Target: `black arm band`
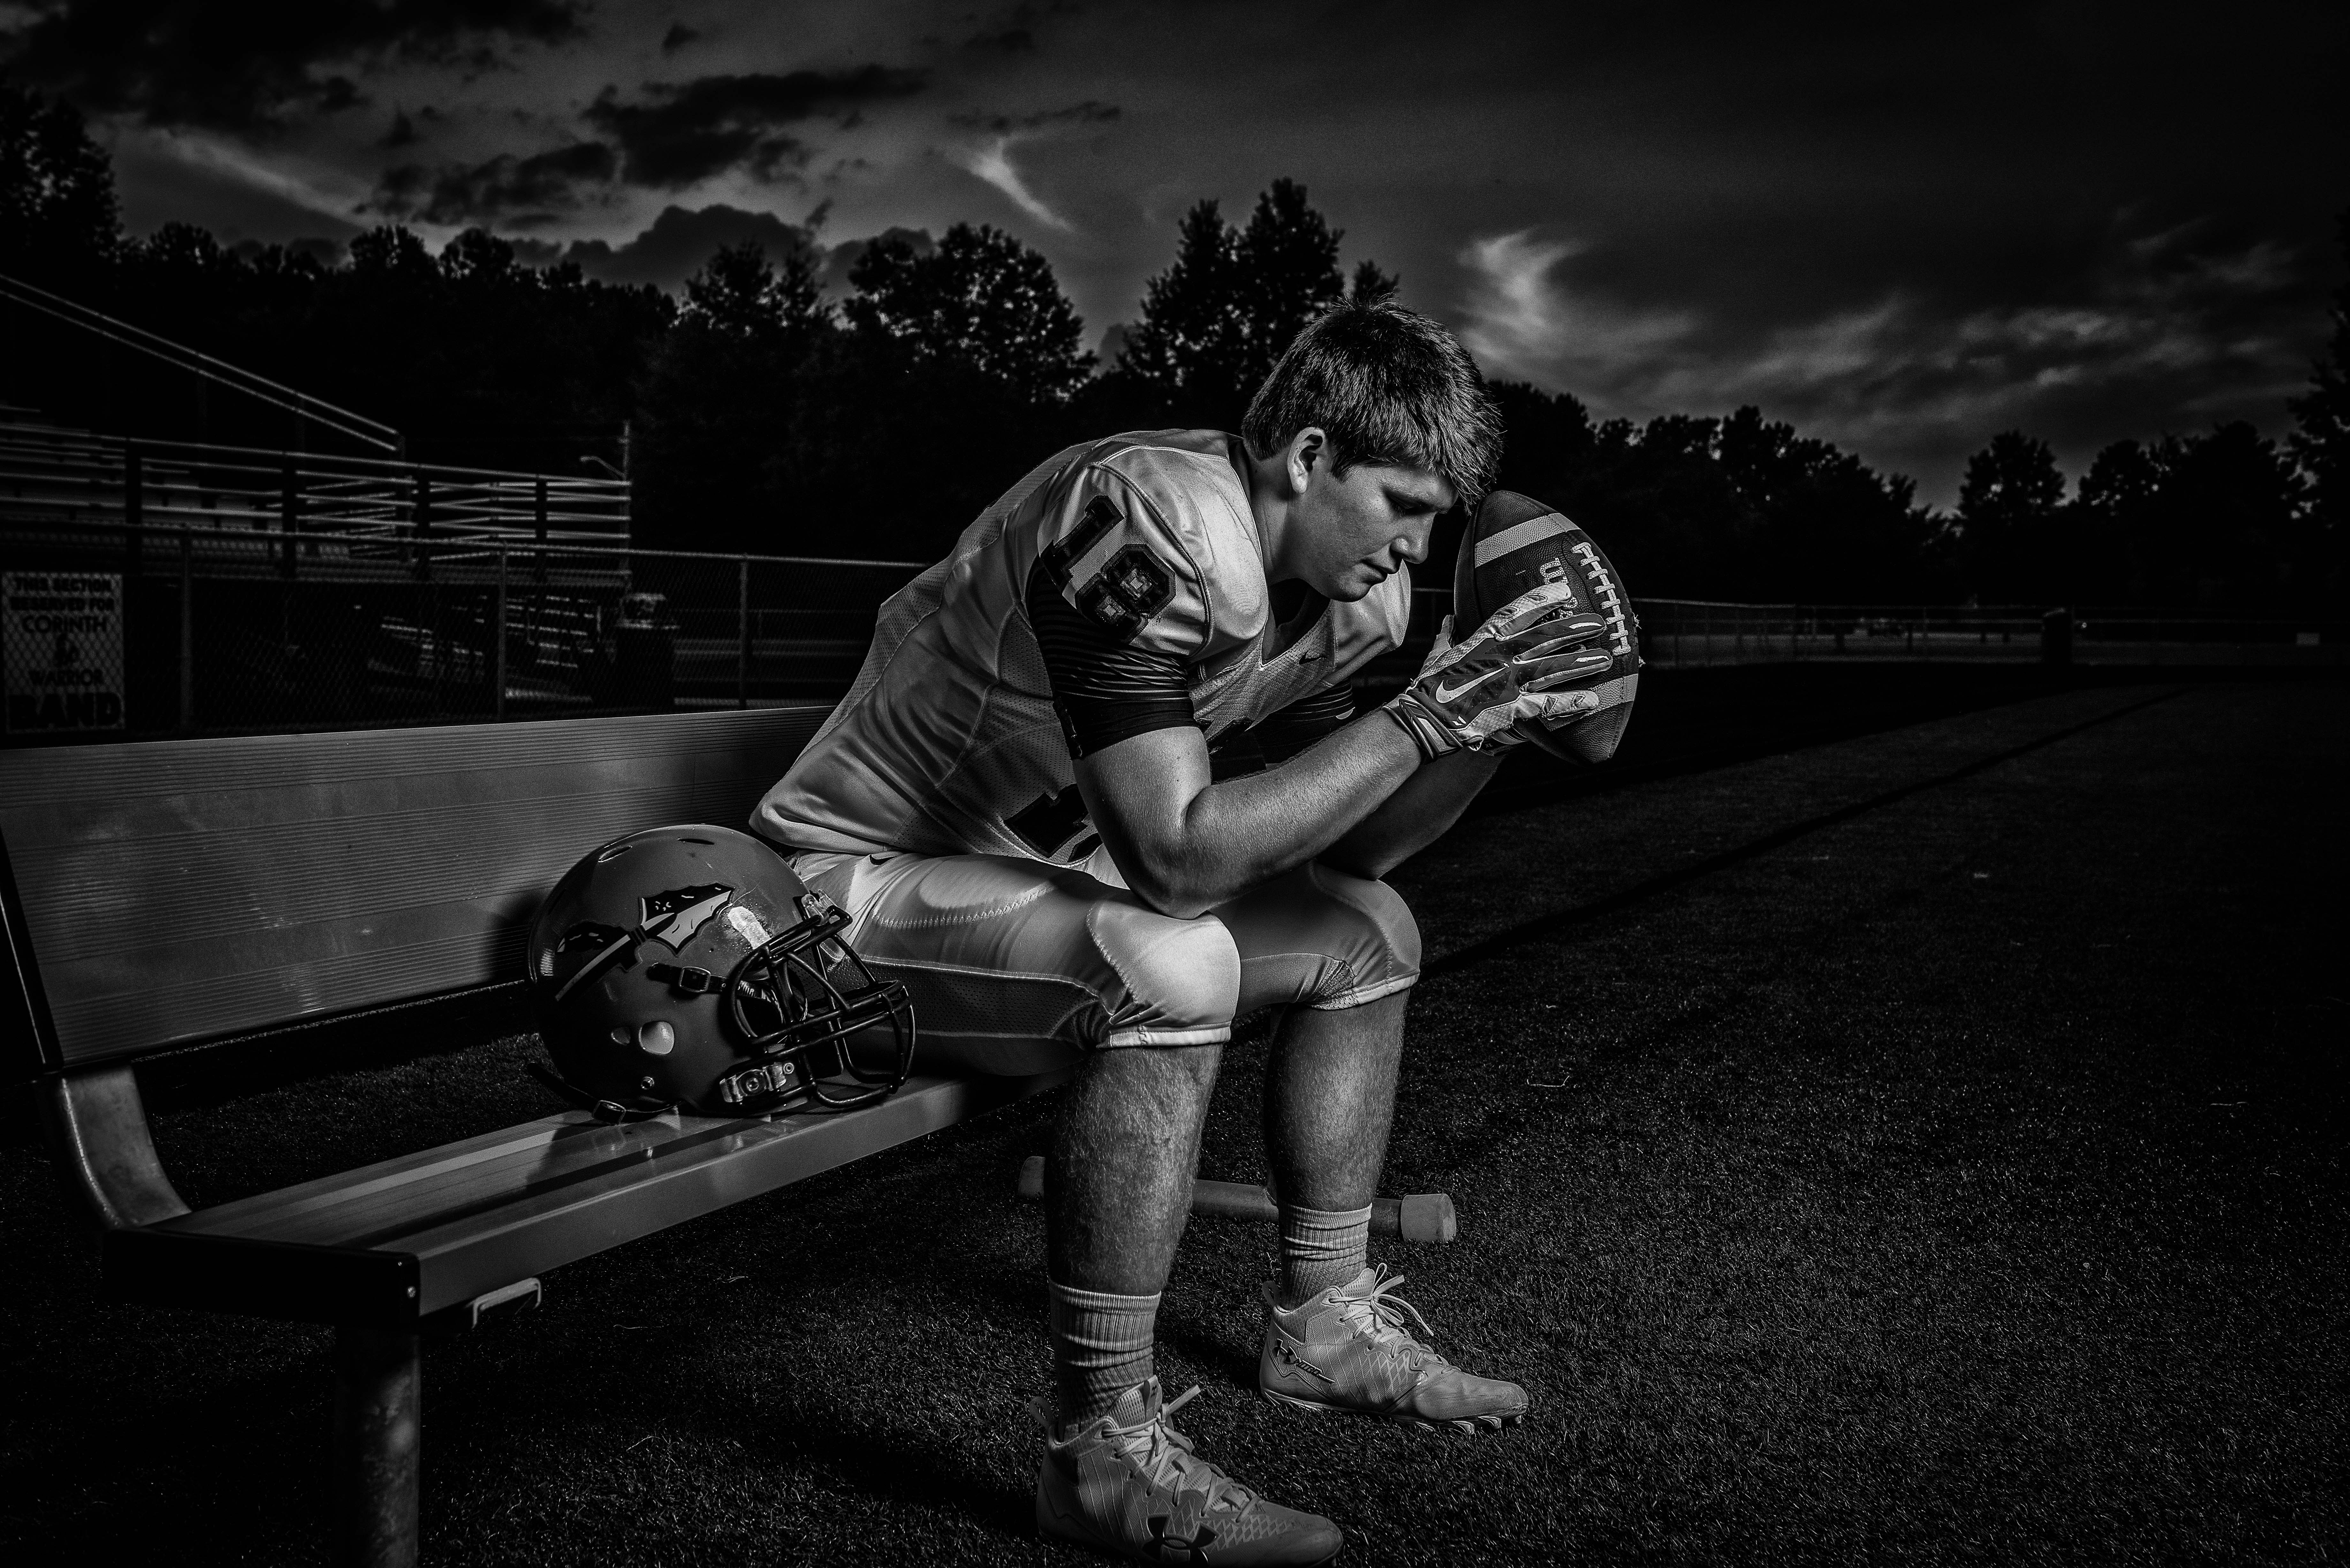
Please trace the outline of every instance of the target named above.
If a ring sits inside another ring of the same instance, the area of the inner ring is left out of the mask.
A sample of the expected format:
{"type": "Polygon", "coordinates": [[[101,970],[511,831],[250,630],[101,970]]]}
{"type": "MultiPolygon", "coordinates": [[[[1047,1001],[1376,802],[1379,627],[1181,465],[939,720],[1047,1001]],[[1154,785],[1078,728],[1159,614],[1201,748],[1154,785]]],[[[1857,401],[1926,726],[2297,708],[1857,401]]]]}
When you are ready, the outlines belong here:
{"type": "Polygon", "coordinates": [[[1267,764],[1276,765],[1296,755],[1350,722],[1357,715],[1353,689],[1341,685],[1295,701],[1266,718],[1254,729],[1267,764]]]}
{"type": "Polygon", "coordinates": [[[1040,649],[1072,758],[1082,758],[1137,734],[1198,724],[1190,696],[1188,669],[1179,657],[1131,646],[1069,603],[1041,563],[1028,579],[1024,605],[1040,649]]]}
{"type": "Polygon", "coordinates": [[[1256,725],[1227,732],[1211,746],[1211,778],[1217,782],[1254,774],[1289,760],[1355,718],[1355,702],[1351,690],[1341,686],[1301,700],[1266,717],[1256,725]]]}

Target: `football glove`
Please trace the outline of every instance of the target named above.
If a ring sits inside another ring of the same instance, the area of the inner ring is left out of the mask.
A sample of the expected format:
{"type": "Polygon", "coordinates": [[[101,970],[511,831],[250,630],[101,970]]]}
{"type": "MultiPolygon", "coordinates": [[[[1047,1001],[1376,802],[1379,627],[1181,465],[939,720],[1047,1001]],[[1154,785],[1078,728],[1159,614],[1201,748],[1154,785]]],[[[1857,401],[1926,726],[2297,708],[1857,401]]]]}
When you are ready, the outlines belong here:
{"type": "Polygon", "coordinates": [[[1596,712],[1603,701],[1599,691],[1559,689],[1610,671],[1616,660],[1605,649],[1591,646],[1606,634],[1608,623],[1596,613],[1564,613],[1558,607],[1575,602],[1571,585],[1546,583],[1506,605],[1456,644],[1451,641],[1451,617],[1440,627],[1435,647],[1414,680],[1385,708],[1430,760],[1457,750],[1484,751],[1523,743],[1515,728],[1521,721],[1557,720],[1596,712]]]}

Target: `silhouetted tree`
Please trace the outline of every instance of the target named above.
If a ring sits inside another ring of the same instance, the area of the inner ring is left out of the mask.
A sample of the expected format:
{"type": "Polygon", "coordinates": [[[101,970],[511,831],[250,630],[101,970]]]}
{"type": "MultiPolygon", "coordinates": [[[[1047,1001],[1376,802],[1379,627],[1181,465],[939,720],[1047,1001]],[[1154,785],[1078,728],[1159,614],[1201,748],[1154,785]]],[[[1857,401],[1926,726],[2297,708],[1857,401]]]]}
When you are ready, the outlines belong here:
{"type": "MultiPolygon", "coordinates": [[[[1830,604],[1937,597],[1945,590],[1932,550],[1934,523],[1905,477],[1879,475],[1855,456],[1743,407],[1725,420],[1663,415],[1640,427],[1622,419],[1595,422],[1579,400],[1513,381],[1492,386],[1508,428],[1500,483],[1555,504],[1595,534],[1638,595],[1830,604]]],[[[1448,535],[1436,541],[1439,556],[1451,547],[1448,535]]]]}
{"type": "Polygon", "coordinates": [[[349,271],[354,276],[371,279],[398,278],[420,285],[440,273],[432,254],[421,238],[404,225],[380,225],[354,238],[349,248],[349,271]]]}
{"type": "Polygon", "coordinates": [[[1170,422],[1231,427],[1239,415],[1229,409],[1246,364],[1246,320],[1239,264],[1239,235],[1222,218],[1216,202],[1201,201],[1180,220],[1176,259],[1168,270],[1148,280],[1139,320],[1128,330],[1118,370],[1159,405],[1170,422]]]}
{"type": "MultiPolygon", "coordinates": [[[[412,231],[386,225],[355,237],[344,265],[327,265],[313,251],[245,245],[225,250],[203,229],[172,223],[123,247],[112,276],[90,280],[75,296],[176,340],[395,426],[410,436],[411,455],[440,461],[575,472],[587,451],[617,461],[636,380],[676,307],[657,289],[598,284],[569,265],[538,269],[520,263],[510,242],[478,228],[459,234],[436,256],[412,231]]],[[[275,442],[296,435],[279,416],[261,417],[216,394],[203,401],[183,387],[148,420],[155,433],[275,442]]],[[[110,420],[139,383],[118,380],[96,413],[110,420]]]]}
{"type": "Polygon", "coordinates": [[[2108,602],[2272,614],[2303,606],[2321,609],[2309,579],[2310,539],[2304,507],[2306,485],[2286,455],[2246,421],[2232,421],[2199,435],[2115,443],[2100,452],[2082,483],[2081,504],[2113,544],[2102,597],[2108,602]]]}
{"type": "MultiPolygon", "coordinates": [[[[2344,558],[2350,537],[2350,281],[2334,292],[2331,314],[2334,328],[2326,354],[2313,366],[2312,390],[2288,403],[2296,427],[2288,439],[2288,447],[2310,480],[2311,513],[2302,587],[2305,592],[2336,599],[2345,584],[2344,558]]],[[[2344,260],[2350,263],[2350,209],[2337,218],[2339,240],[2344,260]]]]}
{"type": "Polygon", "coordinates": [[[957,362],[997,382],[1017,398],[1041,405],[1059,404],[1091,375],[1093,356],[1082,348],[1083,324],[1041,254],[993,226],[958,224],[949,229],[930,254],[920,254],[904,239],[884,238],[866,249],[851,269],[850,281],[858,292],[843,306],[846,317],[859,329],[886,336],[911,348],[917,360],[957,362]]]}
{"type": "Polygon", "coordinates": [[[68,104],[0,81],[0,272],[42,286],[70,293],[111,262],[120,242],[120,213],[109,160],[88,134],[80,114],[68,104]]]}
{"type": "Polygon", "coordinates": [[[858,291],[833,322],[796,256],[775,267],[754,245],[723,253],[687,283],[688,306],[657,354],[640,389],[639,536],[674,547],[925,559],[941,554],[974,514],[1044,452],[1072,438],[1068,393],[1087,378],[1081,324],[1042,257],[998,231],[959,225],[930,250],[888,236],[867,247],[850,272],[858,291]]]}
{"type": "Polygon", "coordinates": [[[805,254],[794,253],[778,267],[756,241],[720,248],[685,284],[686,302],[680,324],[705,327],[729,337],[776,347],[805,340],[831,323],[832,313],[821,299],[821,286],[805,254]]]}
{"type": "MultiPolygon", "coordinates": [[[[1236,429],[1257,387],[1304,327],[1347,295],[1337,259],[1342,234],[1309,204],[1305,186],[1279,178],[1260,196],[1245,228],[1236,230],[1223,221],[1215,202],[1201,202],[1180,222],[1177,257],[1170,269],[1148,281],[1140,320],[1128,329],[1117,374],[1129,380],[1172,422],[1236,429]]],[[[1357,268],[1357,293],[1372,297],[1394,291],[1395,279],[1367,261],[1357,268]]]]}
{"type": "Polygon", "coordinates": [[[1373,302],[1391,296],[1399,290],[1400,280],[1397,275],[1388,273],[1371,261],[1367,259],[1358,263],[1351,275],[1348,297],[1355,302],[1373,302]]]}
{"type": "Polygon", "coordinates": [[[2070,553],[2060,533],[2067,484],[2049,445],[2013,430],[1996,434],[1988,445],[1970,457],[1959,493],[1960,543],[1968,580],[1981,603],[2016,603],[2046,598],[2058,592],[2054,584],[2069,573],[2058,558],[2070,553]]]}
{"type": "Polygon", "coordinates": [[[1711,452],[1742,509],[1738,531],[1750,551],[1745,568],[1754,587],[1746,597],[1818,605],[1933,597],[1939,587],[1930,552],[1935,525],[1929,513],[1915,503],[1913,483],[1905,476],[1879,474],[1856,456],[1822,440],[1801,436],[1786,422],[1766,421],[1750,405],[1721,421],[1711,452]]]}
{"type": "Polygon", "coordinates": [[[1238,264],[1246,327],[1246,352],[1242,367],[1242,395],[1249,398],[1305,327],[1341,300],[1346,292],[1337,260],[1343,231],[1335,229],[1308,203],[1305,187],[1293,181],[1277,178],[1261,196],[1239,241],[1238,264]]]}
{"type": "Polygon", "coordinates": [[[633,461],[638,539],[666,547],[785,553],[798,543],[784,537],[779,494],[812,369],[836,328],[807,261],[795,253],[778,267],[756,242],[722,248],[685,283],[687,304],[651,357],[639,393],[633,461]]]}

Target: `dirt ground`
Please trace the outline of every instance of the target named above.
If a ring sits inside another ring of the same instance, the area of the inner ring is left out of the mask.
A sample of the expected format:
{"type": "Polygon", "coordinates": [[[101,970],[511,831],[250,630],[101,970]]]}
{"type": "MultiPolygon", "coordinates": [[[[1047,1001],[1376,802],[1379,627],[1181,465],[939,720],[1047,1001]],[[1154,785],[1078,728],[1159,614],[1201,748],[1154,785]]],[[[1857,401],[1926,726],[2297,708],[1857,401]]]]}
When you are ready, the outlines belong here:
{"type": "MultiPolygon", "coordinates": [[[[1702,722],[1607,783],[1565,792],[1535,772],[1398,877],[1428,940],[1387,1190],[1451,1192],[1463,1227],[1451,1248],[1376,1244],[1456,1359],[1532,1387],[1530,1423],[1496,1438],[1443,1438],[1273,1408],[1253,1396],[1257,1290],[1273,1253],[1267,1229],[1203,1219],[1189,1233],[1162,1314],[1161,1368],[1201,1449],[1276,1500],[1337,1518],[1353,1563],[2337,1561],[2346,1552],[2345,1047],[2350,1030],[2341,909],[2350,780],[2350,687],[2178,682],[2049,692],[1864,734],[1789,709],[1783,749],[1708,750],[1702,722]]],[[[424,1529],[432,1563],[1078,1562],[1033,1537],[1034,1431],[1022,1410],[1046,1380],[1040,1216],[1012,1191],[1020,1158],[1045,1146],[1049,1097],[551,1274],[543,1307],[426,1350],[424,1529]]],[[[109,1304],[98,1294],[93,1245],[67,1221],[37,1145],[18,1133],[0,1152],[9,1386],[0,1535],[11,1562],[322,1559],[327,1330],[109,1304]]],[[[544,1112],[525,1036],[342,1073],[160,1095],[156,1135],[182,1192],[201,1205],[544,1112]]],[[[1263,1037],[1231,1047],[1202,1172],[1258,1180],[1253,1111],[1263,1037]]],[[[1768,731],[1774,685],[1760,677],[1711,690],[1768,731]]]]}

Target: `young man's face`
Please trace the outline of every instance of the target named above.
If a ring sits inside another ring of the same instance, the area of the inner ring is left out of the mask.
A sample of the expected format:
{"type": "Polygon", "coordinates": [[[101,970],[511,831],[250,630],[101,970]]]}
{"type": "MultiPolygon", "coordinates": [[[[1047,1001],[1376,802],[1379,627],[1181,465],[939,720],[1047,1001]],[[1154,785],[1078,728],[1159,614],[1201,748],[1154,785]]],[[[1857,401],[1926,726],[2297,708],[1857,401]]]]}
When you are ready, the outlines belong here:
{"type": "Polygon", "coordinates": [[[1290,524],[1283,555],[1290,573],[1326,598],[1339,601],[1359,600],[1402,566],[1425,560],[1436,516],[1454,503],[1453,486],[1427,470],[1362,463],[1335,473],[1328,444],[1323,441],[1295,453],[1291,476],[1304,479],[1290,507],[1290,524]]]}

